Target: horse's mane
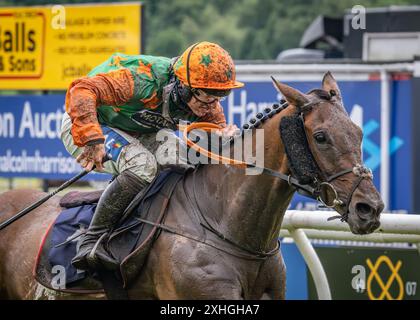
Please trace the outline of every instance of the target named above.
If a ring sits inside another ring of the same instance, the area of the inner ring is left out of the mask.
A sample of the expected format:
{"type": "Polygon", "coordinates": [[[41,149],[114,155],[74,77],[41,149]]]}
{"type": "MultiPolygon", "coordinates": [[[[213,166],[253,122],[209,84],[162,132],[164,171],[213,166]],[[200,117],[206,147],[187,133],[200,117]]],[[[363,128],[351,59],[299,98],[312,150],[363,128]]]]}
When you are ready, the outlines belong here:
{"type": "MultiPolygon", "coordinates": [[[[279,113],[287,108],[290,105],[284,99],[280,99],[279,103],[275,103],[270,107],[266,107],[263,113],[259,111],[256,115],[252,116],[248,122],[241,127],[245,130],[249,130],[255,128],[259,126],[265,121],[271,118],[274,114],[279,113]]],[[[326,91],[322,89],[314,88],[307,92],[306,95],[314,95],[318,98],[326,101],[331,100],[332,96],[331,93],[326,91]]]]}
{"type": "MultiPolygon", "coordinates": [[[[244,138],[244,132],[256,128],[260,127],[263,123],[267,121],[271,118],[276,114],[281,112],[286,109],[289,105],[286,100],[282,99],[278,103],[274,103],[271,107],[266,107],[263,112],[259,112],[250,118],[248,122],[243,125],[241,135],[237,136],[230,140],[230,143],[226,143],[221,145],[221,150],[225,148],[230,148],[235,141],[235,140],[244,138]]],[[[322,89],[314,88],[307,92],[306,95],[311,95],[315,96],[320,99],[328,101],[331,100],[332,96],[330,93],[322,89]]],[[[315,169],[313,165],[313,159],[309,159],[305,161],[311,165],[307,165],[297,164],[298,167],[306,168],[308,169],[303,171],[313,174],[315,169]]],[[[307,154],[307,146],[301,150],[301,154],[307,154]]],[[[300,138],[299,144],[305,143],[306,145],[306,140],[304,141],[300,138]]],[[[293,132],[292,128],[289,128],[291,133],[293,132]]]]}

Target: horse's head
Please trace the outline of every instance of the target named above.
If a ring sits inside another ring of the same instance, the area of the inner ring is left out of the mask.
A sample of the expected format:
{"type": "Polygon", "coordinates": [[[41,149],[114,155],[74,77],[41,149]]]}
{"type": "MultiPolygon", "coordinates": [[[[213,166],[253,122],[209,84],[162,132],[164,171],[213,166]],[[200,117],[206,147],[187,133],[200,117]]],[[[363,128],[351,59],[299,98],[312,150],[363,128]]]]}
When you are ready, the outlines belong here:
{"type": "Polygon", "coordinates": [[[357,125],[353,123],[343,106],[342,97],[338,85],[329,71],[324,76],[321,89],[316,89],[305,94],[284,84],[274,81],[275,85],[289,104],[295,110],[294,115],[283,117],[280,124],[280,130],[283,142],[287,153],[289,165],[292,175],[302,184],[311,185],[321,200],[341,214],[343,220],[347,221],[352,232],[358,234],[372,233],[380,225],[379,216],[384,207],[382,200],[373,183],[371,171],[362,165],[361,151],[362,131],[357,125]]]}

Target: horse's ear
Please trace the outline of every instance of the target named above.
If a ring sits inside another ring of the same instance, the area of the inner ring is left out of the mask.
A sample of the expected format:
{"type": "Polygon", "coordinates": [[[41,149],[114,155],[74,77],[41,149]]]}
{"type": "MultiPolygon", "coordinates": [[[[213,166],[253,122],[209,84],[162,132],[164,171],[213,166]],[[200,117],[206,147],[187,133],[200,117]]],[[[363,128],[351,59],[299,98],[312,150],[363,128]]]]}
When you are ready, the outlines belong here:
{"type": "Polygon", "coordinates": [[[279,82],[272,76],[271,77],[271,78],[275,87],[283,96],[285,100],[291,104],[296,106],[299,107],[309,102],[309,99],[302,92],[287,85],[279,82]]]}
{"type": "Polygon", "coordinates": [[[337,83],[330,71],[328,71],[324,76],[322,82],[322,88],[329,93],[334,96],[336,96],[341,102],[342,98],[341,93],[337,83]]]}

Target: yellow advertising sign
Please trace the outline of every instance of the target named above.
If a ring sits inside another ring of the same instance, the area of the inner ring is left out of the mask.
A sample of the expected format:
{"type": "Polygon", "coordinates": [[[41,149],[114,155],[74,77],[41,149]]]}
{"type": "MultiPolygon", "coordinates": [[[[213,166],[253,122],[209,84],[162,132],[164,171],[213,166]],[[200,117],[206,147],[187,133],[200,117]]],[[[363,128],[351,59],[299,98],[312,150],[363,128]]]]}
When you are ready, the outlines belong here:
{"type": "Polygon", "coordinates": [[[142,49],[141,11],[142,7],[141,3],[117,3],[113,4],[101,4],[53,6],[16,7],[0,8],[0,89],[57,90],[67,89],[72,80],[84,76],[92,69],[116,52],[128,54],[140,54],[142,49]]]}

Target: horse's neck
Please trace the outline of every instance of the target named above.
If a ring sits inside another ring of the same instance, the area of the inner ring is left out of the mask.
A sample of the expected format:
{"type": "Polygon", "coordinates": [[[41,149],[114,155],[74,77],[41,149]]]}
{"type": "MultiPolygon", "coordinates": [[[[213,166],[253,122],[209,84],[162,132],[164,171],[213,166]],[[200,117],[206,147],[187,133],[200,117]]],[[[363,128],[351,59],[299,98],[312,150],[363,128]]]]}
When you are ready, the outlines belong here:
{"type": "MultiPolygon", "coordinates": [[[[245,170],[236,167],[221,165],[204,166],[198,173],[196,189],[199,185],[200,192],[199,206],[204,209],[206,215],[217,229],[229,238],[256,250],[268,250],[273,248],[278,237],[283,216],[289,204],[293,194],[293,189],[284,181],[274,177],[263,174],[255,175],[246,175],[245,170]]],[[[287,173],[288,171],[286,158],[279,135],[274,136],[273,129],[277,132],[279,119],[272,118],[264,127],[265,151],[264,166],[287,173]]]]}

